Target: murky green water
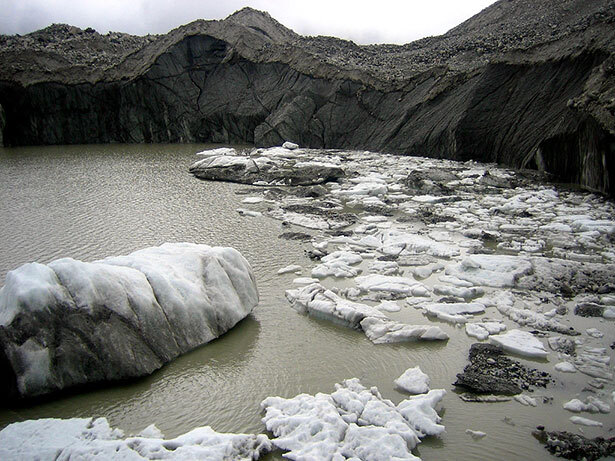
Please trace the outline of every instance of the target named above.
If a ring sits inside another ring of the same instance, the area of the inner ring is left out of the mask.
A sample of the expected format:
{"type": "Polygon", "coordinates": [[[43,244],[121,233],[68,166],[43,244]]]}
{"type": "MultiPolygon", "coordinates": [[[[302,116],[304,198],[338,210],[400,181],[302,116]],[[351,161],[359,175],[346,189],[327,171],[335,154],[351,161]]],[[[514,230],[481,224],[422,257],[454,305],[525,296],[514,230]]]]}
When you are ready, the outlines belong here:
{"type": "MultiPolygon", "coordinates": [[[[235,184],[202,182],[186,172],[202,145],[109,145],[101,146],[71,146],[0,149],[0,283],[8,271],[30,261],[46,262],[67,256],[88,261],[170,241],[184,241],[236,247],[253,265],[262,299],[254,313],[220,339],[183,356],[147,378],[61,398],[25,408],[0,410],[0,427],[14,421],[44,417],[106,416],[112,425],[134,434],[154,422],[168,437],[179,435],[197,426],[208,425],[219,431],[264,432],[259,404],[268,395],[292,397],[300,393],[333,392],[335,382],[358,376],[366,386],[378,386],[382,394],[396,402],[406,397],[394,389],[393,380],[409,367],[419,365],[431,378],[431,387],[447,389],[442,420],[448,431],[441,439],[426,438],[417,450],[424,460],[447,459],[481,460],[490,459],[550,459],[548,453],[529,435],[534,426],[570,416],[558,404],[529,408],[514,402],[491,404],[463,403],[453,391],[454,375],[463,370],[472,338],[448,324],[439,324],[452,338],[447,342],[375,346],[361,333],[296,314],[284,298],[284,290],[291,287],[294,274],[276,275],[278,268],[295,263],[309,269],[313,264],[305,255],[306,244],[277,237],[289,230],[273,219],[241,217],[237,212],[245,193],[257,189],[235,184]],[[485,431],[489,436],[476,442],[464,432],[468,428],[485,431]],[[508,416],[515,426],[502,421],[508,416]]],[[[406,308],[394,317],[414,324],[427,321],[417,310],[406,308]]],[[[536,394],[566,395],[563,386],[536,394]]],[[[583,378],[571,375],[570,382],[583,378]]],[[[545,364],[531,362],[538,369],[545,364]]]]}

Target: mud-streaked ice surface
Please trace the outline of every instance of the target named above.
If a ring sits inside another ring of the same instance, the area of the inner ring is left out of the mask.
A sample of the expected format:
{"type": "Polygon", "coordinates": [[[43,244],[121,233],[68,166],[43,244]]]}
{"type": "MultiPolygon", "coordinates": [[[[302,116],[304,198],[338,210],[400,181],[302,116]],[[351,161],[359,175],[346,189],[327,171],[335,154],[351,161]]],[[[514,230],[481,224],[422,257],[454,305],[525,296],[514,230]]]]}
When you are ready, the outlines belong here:
{"type": "MultiPolygon", "coordinates": [[[[154,157],[144,152],[131,158],[113,151],[108,165],[100,153],[44,158],[36,150],[20,159],[4,149],[4,214],[14,216],[15,226],[1,228],[6,237],[2,274],[26,261],[47,261],[62,256],[91,260],[167,241],[186,241],[236,247],[253,266],[260,293],[260,304],[250,316],[223,337],[175,361],[148,379],[105,390],[92,390],[50,403],[1,413],[1,424],[43,417],[84,418],[101,416],[130,436],[113,442],[120,445],[152,423],[173,438],[210,425],[215,433],[266,434],[277,449],[264,459],[280,459],[286,451],[297,459],[334,459],[384,457],[399,459],[549,459],[553,457],[530,435],[536,426],[609,438],[615,429],[611,409],[614,403],[613,358],[615,303],[615,205],[605,197],[552,184],[534,172],[519,172],[491,165],[383,155],[377,153],[275,148],[253,151],[227,148],[211,151],[182,145],[182,155],[168,153],[177,147],[165,146],[154,157]],[[532,387],[513,397],[485,395],[470,399],[452,384],[468,362],[468,350],[475,341],[499,344],[517,361],[550,377],[546,388],[532,387]],[[211,165],[263,164],[274,183],[254,177],[258,185],[198,181],[186,173],[196,151],[211,165]],[[76,181],[80,188],[72,189],[70,180],[97,170],[100,180],[94,198],[60,209],[47,176],[68,170],[70,177],[55,194],[90,195],[90,182],[76,181]],[[289,187],[274,166],[283,160],[284,172],[342,169],[345,175],[336,181],[289,187]],[[56,227],[37,241],[22,213],[33,220],[42,210],[56,227]],[[43,176],[33,168],[41,161],[49,171],[43,176]],[[76,209],[83,213],[75,229],[76,209]],[[19,213],[9,204],[20,200],[19,213]],[[73,229],[69,237],[62,226],[73,229]],[[115,205],[105,195],[115,196],[115,205]]],[[[147,436],[164,443],[161,433],[147,436]]]]}

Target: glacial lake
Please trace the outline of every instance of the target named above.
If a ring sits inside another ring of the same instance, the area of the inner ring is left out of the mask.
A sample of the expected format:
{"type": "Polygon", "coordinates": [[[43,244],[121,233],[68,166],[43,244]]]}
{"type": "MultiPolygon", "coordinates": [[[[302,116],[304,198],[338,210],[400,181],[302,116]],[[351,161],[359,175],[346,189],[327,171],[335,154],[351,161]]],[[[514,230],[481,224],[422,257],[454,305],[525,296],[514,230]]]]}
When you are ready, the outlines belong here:
{"type": "MultiPolygon", "coordinates": [[[[375,345],[361,333],[299,314],[290,308],[283,292],[292,286],[294,274],[276,275],[279,268],[295,263],[303,267],[305,277],[316,263],[305,255],[310,243],[279,238],[284,231],[314,232],[297,227],[288,227],[268,216],[248,217],[237,213],[245,197],[261,193],[258,187],[198,180],[187,172],[195,153],[213,146],[193,145],[99,145],[35,147],[0,149],[0,284],[10,270],[32,260],[45,263],[65,256],[90,261],[168,242],[188,241],[215,246],[231,246],[239,250],[253,266],[261,298],[254,312],[223,337],[179,358],[147,378],[66,396],[31,406],[0,410],[0,427],[24,419],[103,416],[130,435],[153,423],[169,438],[206,424],[221,432],[265,433],[259,402],[269,396],[293,397],[301,393],[333,393],[335,383],[357,376],[366,387],[377,386],[383,396],[396,403],[407,397],[392,384],[407,368],[419,365],[431,378],[431,389],[444,388],[447,392],[441,414],[447,432],[441,438],[425,437],[416,452],[425,461],[440,459],[482,460],[489,459],[554,459],[530,434],[538,424],[546,425],[570,416],[559,403],[573,398],[568,390],[588,379],[579,373],[562,378],[566,384],[535,391],[539,408],[524,406],[515,401],[496,403],[465,403],[451,385],[466,364],[469,346],[476,341],[460,329],[445,323],[438,324],[450,335],[450,341],[375,345]],[[475,441],[465,432],[467,428],[487,432],[487,437],[475,441]],[[555,397],[553,404],[542,404],[541,396],[555,397]]],[[[405,321],[421,324],[427,321],[417,310],[406,308],[405,321]]],[[[534,368],[547,369],[546,362],[518,359],[534,368]]],[[[601,433],[592,428],[583,428],[588,437],[601,433]]],[[[277,452],[265,459],[281,459],[277,452]]],[[[580,331],[585,320],[579,319],[580,331]]]]}

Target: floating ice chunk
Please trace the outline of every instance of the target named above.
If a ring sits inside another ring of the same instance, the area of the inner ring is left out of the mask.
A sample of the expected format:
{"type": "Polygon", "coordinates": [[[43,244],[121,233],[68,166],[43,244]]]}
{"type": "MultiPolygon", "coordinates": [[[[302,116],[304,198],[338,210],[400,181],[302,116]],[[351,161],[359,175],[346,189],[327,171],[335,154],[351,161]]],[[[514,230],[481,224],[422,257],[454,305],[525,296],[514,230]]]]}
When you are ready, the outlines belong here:
{"type": "Polygon", "coordinates": [[[394,261],[384,261],[376,260],[372,261],[368,269],[369,273],[374,273],[382,275],[395,275],[400,273],[400,268],[398,263],[394,261]]]}
{"type": "Polygon", "coordinates": [[[282,220],[290,224],[292,224],[310,229],[323,230],[339,229],[347,226],[351,224],[351,222],[342,218],[328,218],[311,215],[306,215],[301,213],[284,211],[282,210],[277,210],[270,213],[273,218],[282,220]]]}
{"type": "Polygon", "coordinates": [[[320,264],[314,267],[311,272],[311,276],[318,278],[323,278],[331,276],[341,278],[349,278],[356,277],[360,273],[360,269],[354,268],[348,265],[342,261],[333,261],[326,264],[320,264]]]}
{"type": "Polygon", "coordinates": [[[609,306],[608,308],[607,306],[603,312],[603,317],[606,319],[615,319],[615,306],[609,306]]]}
{"type": "Polygon", "coordinates": [[[423,204],[432,204],[445,202],[455,198],[456,197],[444,196],[421,195],[412,196],[411,200],[423,204]]]}
{"type": "Polygon", "coordinates": [[[162,432],[157,428],[155,424],[151,424],[141,431],[138,435],[139,437],[150,438],[156,438],[160,439],[164,438],[164,436],[162,432]]]}
{"type": "Polygon", "coordinates": [[[423,307],[427,315],[434,316],[441,320],[454,324],[461,323],[466,323],[468,320],[468,314],[474,314],[483,313],[485,310],[485,306],[480,303],[434,303],[424,305],[423,307]]]}
{"type": "Polygon", "coordinates": [[[242,200],[242,203],[251,204],[255,204],[260,203],[264,201],[264,198],[262,197],[247,197],[242,200]]]}
{"type": "Polygon", "coordinates": [[[578,353],[574,360],[575,367],[580,372],[592,377],[610,380],[613,380],[613,374],[609,368],[610,358],[605,348],[586,348],[586,349],[578,353]]]}
{"type": "Polygon", "coordinates": [[[556,371],[558,371],[566,373],[576,373],[576,369],[574,365],[572,363],[568,362],[561,362],[557,364],[554,367],[556,371]]]}
{"type": "Polygon", "coordinates": [[[440,263],[433,263],[420,267],[414,268],[412,271],[413,275],[420,278],[426,278],[430,276],[434,272],[444,269],[444,265],[440,263]]]}
{"type": "Polygon", "coordinates": [[[387,229],[379,232],[376,238],[380,239],[379,251],[386,255],[395,255],[399,256],[406,255],[411,255],[426,254],[438,257],[454,257],[460,254],[459,249],[454,246],[435,241],[429,238],[395,229],[387,229]]]}
{"type": "Polygon", "coordinates": [[[466,280],[462,280],[456,277],[451,276],[447,275],[440,275],[438,278],[441,282],[446,283],[448,283],[459,287],[463,287],[468,288],[473,286],[474,285],[470,282],[466,280]]]}
{"type": "Polygon", "coordinates": [[[356,277],[361,270],[350,266],[358,264],[364,259],[359,254],[346,251],[336,251],[325,256],[321,260],[322,264],[317,265],[312,271],[312,276],[314,277],[323,278],[328,276],[341,277],[356,277]]]}
{"type": "Polygon", "coordinates": [[[584,411],[589,411],[590,406],[578,399],[573,399],[563,404],[563,408],[569,411],[577,413],[584,411]]]}
{"type": "Polygon", "coordinates": [[[592,396],[588,396],[585,403],[578,399],[573,399],[563,404],[563,408],[569,411],[577,413],[581,412],[600,413],[609,413],[611,409],[609,405],[597,398],[592,396]]]}
{"type": "Polygon", "coordinates": [[[473,255],[465,259],[461,263],[446,267],[446,274],[452,276],[474,283],[476,285],[488,286],[498,288],[513,287],[520,276],[529,274],[532,270],[532,264],[528,259],[518,256],[496,255],[473,255]]]}
{"type": "Polygon", "coordinates": [[[296,274],[301,273],[302,269],[303,268],[299,265],[290,265],[282,268],[277,271],[277,274],[280,275],[288,273],[292,273],[291,272],[296,274]]]}
{"type": "Polygon", "coordinates": [[[458,297],[465,299],[470,299],[479,297],[484,294],[484,289],[479,287],[466,288],[462,287],[454,287],[443,285],[434,285],[433,288],[435,294],[458,297]]]}
{"type": "Polygon", "coordinates": [[[380,196],[386,194],[388,190],[387,186],[385,183],[373,181],[365,181],[367,182],[362,182],[349,189],[344,189],[332,190],[331,192],[333,196],[345,197],[362,196],[380,196]]]}
{"type": "Polygon", "coordinates": [[[327,263],[337,261],[341,261],[349,265],[353,265],[358,264],[362,262],[363,258],[357,253],[346,251],[335,251],[327,255],[322,258],[321,261],[327,263]]]}
{"type": "Polygon", "coordinates": [[[340,297],[316,282],[315,283],[302,288],[286,291],[286,296],[291,304],[291,307],[301,313],[309,314],[345,326],[357,329],[361,329],[360,322],[367,317],[386,318],[384,314],[375,308],[367,305],[353,302],[340,297]]]}
{"type": "Polygon", "coordinates": [[[283,149],[294,150],[299,148],[299,145],[295,143],[288,141],[287,141],[282,144],[283,149]]]}
{"type": "Polygon", "coordinates": [[[314,396],[302,394],[290,399],[286,399],[279,397],[269,397],[262,402],[261,406],[266,412],[263,421],[267,428],[276,438],[272,441],[275,446],[290,453],[294,459],[328,459],[336,451],[346,432],[348,425],[342,418],[335,404],[330,395],[318,393],[314,396]]]}
{"type": "Polygon", "coordinates": [[[483,438],[488,435],[485,432],[468,429],[465,430],[466,434],[469,434],[474,440],[478,440],[483,438]]]}
{"type": "Polygon", "coordinates": [[[375,308],[381,311],[392,312],[397,312],[401,310],[401,308],[397,302],[393,301],[389,301],[385,300],[386,301],[381,301],[375,308]]]}
{"type": "Polygon", "coordinates": [[[123,438],[122,431],[111,428],[105,418],[75,418],[66,420],[56,419],[30,420],[11,424],[0,432],[0,459],[90,459],[125,460],[161,459],[182,460],[186,459],[220,461],[229,459],[246,460],[256,459],[272,450],[272,444],[265,435],[217,433],[209,427],[200,427],[174,439],[164,440],[159,430],[151,425],[138,437],[123,438]]]}
{"type": "Polygon", "coordinates": [[[518,402],[525,406],[529,406],[536,407],[537,403],[536,399],[525,394],[519,394],[514,396],[514,399],[518,402]]]}
{"type": "Polygon", "coordinates": [[[438,424],[441,420],[436,411],[436,407],[446,394],[446,390],[441,389],[430,390],[427,394],[422,394],[410,397],[410,398],[399,403],[397,407],[399,411],[404,417],[419,433],[427,435],[441,435],[445,430],[445,426],[438,424]]]}
{"type": "Polygon", "coordinates": [[[397,460],[420,461],[420,459],[408,452],[406,441],[400,435],[390,432],[389,429],[371,426],[361,426],[351,423],[346,432],[346,436],[332,459],[336,461],[349,460],[371,460],[378,461],[397,460]]]}
{"type": "Polygon", "coordinates": [[[528,357],[544,358],[547,357],[548,353],[542,342],[529,332],[518,330],[511,330],[504,334],[495,335],[490,337],[490,341],[495,344],[502,346],[504,350],[528,357]]]}
{"type": "Polygon", "coordinates": [[[448,335],[437,326],[427,325],[412,325],[401,323],[385,318],[371,316],[362,320],[360,324],[367,337],[375,344],[391,343],[420,340],[448,340],[448,335]]]}
{"type": "Polygon", "coordinates": [[[236,210],[239,214],[243,216],[254,217],[258,217],[262,216],[262,213],[257,211],[249,210],[241,208],[240,208],[236,210]]]}
{"type": "Polygon", "coordinates": [[[601,331],[596,328],[588,328],[587,330],[586,328],[586,333],[590,336],[594,338],[602,338],[604,335],[601,331]]]}
{"type": "Polygon", "coordinates": [[[484,340],[488,338],[491,334],[497,334],[506,329],[506,325],[500,322],[482,322],[478,323],[466,323],[465,326],[466,332],[468,336],[475,337],[480,340],[484,340]]]}
{"type": "Polygon", "coordinates": [[[343,459],[398,460],[420,460],[410,453],[425,435],[438,435],[444,431],[444,426],[439,424],[440,418],[434,409],[446,392],[439,390],[404,401],[397,406],[382,397],[376,388],[367,389],[355,378],[336,385],[336,391],[330,395],[318,393],[314,396],[302,394],[290,399],[270,397],[260,403],[265,412],[263,422],[276,438],[272,440],[274,445],[287,452],[283,456],[297,460],[343,459]]]}
{"type": "Polygon", "coordinates": [[[430,390],[429,387],[430,380],[428,375],[422,372],[419,366],[408,369],[398,378],[394,382],[396,386],[412,394],[422,394],[426,393],[430,390]]]}
{"type": "Polygon", "coordinates": [[[298,285],[309,285],[315,283],[316,283],[320,280],[314,278],[308,277],[298,277],[293,279],[292,283],[298,285]]]}
{"type": "Polygon", "coordinates": [[[360,276],[355,279],[356,284],[361,290],[371,292],[379,292],[390,293],[394,295],[399,295],[403,297],[416,296],[424,297],[429,295],[429,290],[422,284],[406,277],[396,276],[386,276],[378,274],[371,274],[364,276],[360,276]]]}
{"type": "Polygon", "coordinates": [[[574,231],[579,232],[593,231],[597,231],[602,234],[611,234],[615,233],[615,221],[604,220],[582,219],[578,219],[573,221],[571,226],[574,231]]]}
{"type": "Polygon", "coordinates": [[[250,313],[259,300],[252,270],[247,261],[234,249],[184,243],[174,243],[137,251],[131,254],[89,263],[67,258],[56,260],[47,265],[27,264],[9,273],[0,294],[0,309],[3,325],[7,333],[3,342],[3,355],[15,373],[17,397],[31,397],[86,383],[147,375],[181,354],[217,338],[250,313]],[[19,323],[11,322],[18,312],[23,320],[19,323]],[[40,325],[35,329],[22,330],[24,325],[40,325]]]}
{"type": "Polygon", "coordinates": [[[602,427],[604,423],[597,421],[582,417],[577,416],[573,416],[569,418],[572,423],[579,425],[598,427],[602,427]]]}
{"type": "Polygon", "coordinates": [[[528,309],[523,309],[515,308],[508,304],[505,300],[501,299],[497,306],[498,311],[517,323],[522,326],[530,326],[538,329],[557,332],[562,334],[573,335],[578,335],[579,333],[571,327],[563,324],[555,319],[547,317],[545,314],[537,313],[528,309]]]}
{"type": "Polygon", "coordinates": [[[559,232],[568,233],[572,232],[572,227],[566,224],[557,222],[553,222],[539,227],[541,228],[539,229],[543,230],[555,232],[559,232]]]}
{"type": "Polygon", "coordinates": [[[209,157],[222,156],[226,155],[233,156],[237,154],[237,151],[233,148],[218,148],[214,149],[211,149],[199,152],[194,155],[205,157],[209,157]]]}

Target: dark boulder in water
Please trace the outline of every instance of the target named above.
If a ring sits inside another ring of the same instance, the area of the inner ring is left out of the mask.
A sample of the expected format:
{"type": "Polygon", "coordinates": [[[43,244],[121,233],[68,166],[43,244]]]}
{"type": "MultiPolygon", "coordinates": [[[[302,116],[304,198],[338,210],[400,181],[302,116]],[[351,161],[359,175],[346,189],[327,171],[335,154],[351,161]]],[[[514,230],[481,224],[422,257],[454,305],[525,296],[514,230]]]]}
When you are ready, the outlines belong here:
{"type": "Polygon", "coordinates": [[[457,380],[454,385],[475,394],[515,395],[534,386],[545,387],[550,381],[549,374],[534,369],[530,369],[518,362],[506,356],[500,347],[492,344],[484,343],[476,343],[471,346],[469,353],[470,363],[464,368],[463,373],[457,374],[457,380]]]}

